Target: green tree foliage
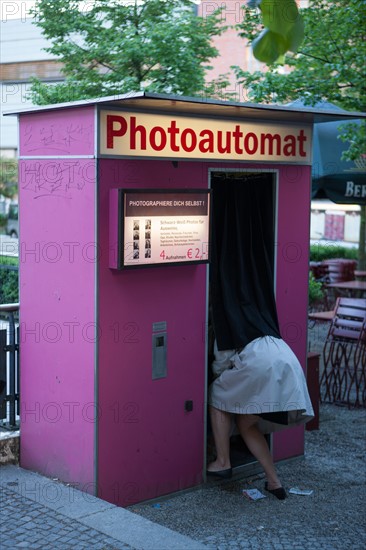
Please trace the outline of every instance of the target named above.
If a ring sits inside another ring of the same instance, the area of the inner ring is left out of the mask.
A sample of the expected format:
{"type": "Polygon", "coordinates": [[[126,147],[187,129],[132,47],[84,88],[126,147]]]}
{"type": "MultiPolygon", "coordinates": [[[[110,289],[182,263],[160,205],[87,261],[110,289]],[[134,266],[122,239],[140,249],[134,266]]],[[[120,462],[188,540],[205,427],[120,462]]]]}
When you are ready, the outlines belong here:
{"type": "MultiPolygon", "coordinates": [[[[249,99],[261,103],[285,103],[300,98],[309,106],[325,100],[333,103],[347,110],[364,111],[366,106],[365,94],[366,88],[366,46],[365,35],[366,3],[358,0],[309,0],[309,7],[301,10],[305,26],[305,38],[297,53],[287,52],[283,61],[289,68],[285,75],[282,70],[282,64],[276,63],[269,64],[266,71],[247,72],[236,68],[236,76],[247,90],[249,99]]],[[[241,36],[252,43],[261,28],[261,14],[245,5],[243,22],[238,27],[241,36]]],[[[358,147],[354,136],[353,158],[358,158],[361,151],[358,147]]]]}
{"type": "Polygon", "coordinates": [[[287,51],[296,52],[303,40],[304,36],[304,25],[295,0],[278,0],[274,1],[266,0],[251,0],[248,5],[258,6],[261,13],[263,24],[265,28],[254,39],[252,43],[253,54],[256,59],[269,64],[281,60],[283,56],[287,51]]]}
{"type": "MultiPolygon", "coordinates": [[[[296,53],[288,51],[281,60],[281,64],[277,62],[270,63],[265,71],[248,72],[236,67],[235,72],[239,82],[243,84],[250,100],[261,103],[285,103],[301,98],[306,105],[313,106],[320,101],[327,101],[351,111],[366,111],[366,43],[365,36],[366,2],[358,0],[309,0],[307,8],[300,10],[305,26],[305,38],[296,53]],[[282,68],[283,63],[290,69],[284,73],[282,68]]],[[[344,159],[360,161],[365,158],[366,124],[357,125],[340,125],[340,138],[349,144],[348,150],[344,153],[344,159]]],[[[261,12],[252,8],[245,5],[243,22],[238,27],[241,36],[252,44],[263,28],[261,12]]],[[[366,206],[361,207],[361,220],[359,250],[359,269],[364,269],[366,265],[365,237],[366,229],[366,206]]]]}
{"type": "Polygon", "coordinates": [[[17,192],[18,172],[18,164],[15,159],[9,158],[0,157],[0,195],[9,198],[13,198],[17,192]]]}
{"type": "MultiPolygon", "coordinates": [[[[194,2],[187,0],[134,0],[126,2],[119,0],[97,0],[87,3],[77,0],[37,0],[34,12],[36,23],[42,30],[45,37],[51,41],[51,45],[47,50],[60,60],[64,65],[65,82],[57,85],[46,85],[39,81],[33,81],[33,101],[38,104],[45,104],[145,90],[150,92],[192,95],[197,95],[206,89],[204,78],[209,61],[219,53],[212,44],[212,38],[220,34],[224,28],[220,23],[219,12],[205,18],[197,17],[194,10],[194,2]],[[89,9],[83,12],[87,4],[89,9]]],[[[215,87],[213,82],[206,93],[212,93],[215,87]]]]}

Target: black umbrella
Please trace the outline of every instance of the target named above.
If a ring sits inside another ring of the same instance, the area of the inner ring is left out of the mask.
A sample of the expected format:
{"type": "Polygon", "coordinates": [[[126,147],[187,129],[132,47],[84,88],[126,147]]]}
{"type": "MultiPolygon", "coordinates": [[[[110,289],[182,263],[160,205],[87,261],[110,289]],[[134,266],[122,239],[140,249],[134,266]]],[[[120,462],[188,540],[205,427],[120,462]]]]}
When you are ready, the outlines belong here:
{"type": "MultiPolygon", "coordinates": [[[[349,122],[335,121],[314,124],[313,143],[312,186],[312,198],[327,198],[338,204],[353,204],[366,205],[366,156],[358,162],[342,160],[342,152],[348,149],[348,143],[341,140],[339,136],[341,125],[361,124],[361,120],[356,120],[349,122]]],[[[346,112],[338,107],[328,102],[322,102],[315,105],[316,108],[337,112],[346,112]]],[[[297,100],[290,105],[305,107],[301,100],[297,100]]]]}

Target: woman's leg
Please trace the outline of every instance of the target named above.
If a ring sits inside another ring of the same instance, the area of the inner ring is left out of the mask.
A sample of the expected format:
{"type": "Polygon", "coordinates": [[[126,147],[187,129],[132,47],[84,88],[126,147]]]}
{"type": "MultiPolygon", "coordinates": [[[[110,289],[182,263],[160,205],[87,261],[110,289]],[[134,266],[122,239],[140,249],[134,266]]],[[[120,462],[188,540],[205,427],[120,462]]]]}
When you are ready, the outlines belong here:
{"type": "Polygon", "coordinates": [[[231,418],[231,414],[211,406],[209,407],[210,413],[211,424],[217,455],[217,459],[208,465],[207,470],[213,472],[214,472],[231,468],[230,457],[230,440],[231,418]]]}
{"type": "Polygon", "coordinates": [[[266,475],[268,483],[268,489],[272,490],[281,487],[281,483],[278,477],[267,442],[264,436],[257,427],[258,417],[251,415],[239,415],[236,416],[237,425],[241,435],[248,448],[253,455],[260,463],[266,475]]]}

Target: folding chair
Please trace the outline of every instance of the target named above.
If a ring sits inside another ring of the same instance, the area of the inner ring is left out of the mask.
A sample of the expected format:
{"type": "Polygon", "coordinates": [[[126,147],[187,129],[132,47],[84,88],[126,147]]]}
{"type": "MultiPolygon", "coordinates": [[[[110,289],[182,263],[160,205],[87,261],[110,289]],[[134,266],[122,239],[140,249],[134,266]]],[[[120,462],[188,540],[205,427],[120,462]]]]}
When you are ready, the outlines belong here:
{"type": "Polygon", "coordinates": [[[349,406],[366,407],[365,381],[366,373],[366,299],[346,298],[341,297],[337,299],[333,316],[323,350],[323,371],[320,382],[320,401],[345,403],[349,406]]]}

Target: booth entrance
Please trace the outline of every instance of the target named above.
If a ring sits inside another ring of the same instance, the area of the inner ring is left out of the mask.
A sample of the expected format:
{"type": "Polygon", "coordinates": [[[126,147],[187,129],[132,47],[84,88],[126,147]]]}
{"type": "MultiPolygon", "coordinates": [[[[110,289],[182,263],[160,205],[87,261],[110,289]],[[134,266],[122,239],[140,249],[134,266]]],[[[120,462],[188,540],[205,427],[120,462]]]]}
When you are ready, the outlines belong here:
{"type": "MultiPolygon", "coordinates": [[[[208,372],[207,377],[209,386],[213,379],[211,365],[214,358],[213,347],[215,336],[212,309],[225,307],[224,301],[234,298],[230,290],[229,297],[224,289],[228,286],[237,288],[234,299],[241,301],[237,273],[242,273],[246,288],[251,287],[254,278],[254,286],[268,287],[266,292],[275,290],[275,255],[277,176],[275,171],[235,169],[219,169],[211,168],[210,173],[210,187],[212,191],[212,221],[211,262],[209,268],[208,287],[208,349],[207,356],[208,372]],[[259,252],[260,255],[258,259],[261,269],[254,274],[253,265],[259,252]],[[263,246],[265,251],[265,258],[261,257],[263,246]],[[213,301],[220,301],[215,305],[213,301]],[[268,260],[268,265],[264,260],[268,260]]],[[[230,441],[232,467],[237,472],[250,473],[261,468],[249,450],[233,425],[233,431],[230,441]]],[[[215,458],[215,450],[208,413],[207,430],[207,461],[209,462],[215,458]]],[[[253,403],[247,413],[259,413],[258,404],[253,403]]],[[[266,435],[267,443],[271,448],[271,437],[266,435]]],[[[230,303],[226,306],[230,308],[230,303]]]]}

